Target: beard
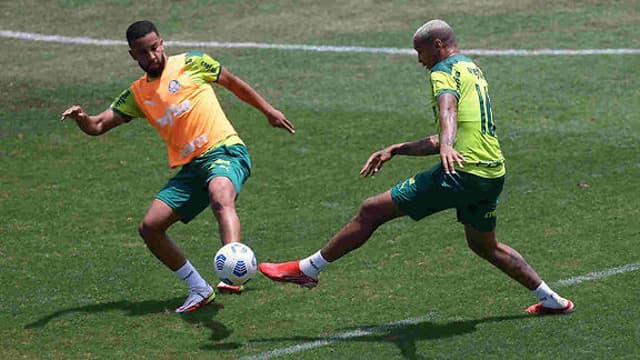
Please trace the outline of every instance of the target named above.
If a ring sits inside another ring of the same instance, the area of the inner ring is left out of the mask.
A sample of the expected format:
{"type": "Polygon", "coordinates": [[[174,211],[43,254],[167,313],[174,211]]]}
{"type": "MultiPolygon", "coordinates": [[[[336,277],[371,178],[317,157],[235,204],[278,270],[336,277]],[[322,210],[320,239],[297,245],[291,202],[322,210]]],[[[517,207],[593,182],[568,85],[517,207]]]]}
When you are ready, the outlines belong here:
{"type": "Polygon", "coordinates": [[[158,77],[161,75],[164,69],[166,62],[164,58],[160,61],[160,62],[143,66],[142,64],[138,63],[141,68],[147,73],[149,77],[154,77],[152,78],[158,77]]]}

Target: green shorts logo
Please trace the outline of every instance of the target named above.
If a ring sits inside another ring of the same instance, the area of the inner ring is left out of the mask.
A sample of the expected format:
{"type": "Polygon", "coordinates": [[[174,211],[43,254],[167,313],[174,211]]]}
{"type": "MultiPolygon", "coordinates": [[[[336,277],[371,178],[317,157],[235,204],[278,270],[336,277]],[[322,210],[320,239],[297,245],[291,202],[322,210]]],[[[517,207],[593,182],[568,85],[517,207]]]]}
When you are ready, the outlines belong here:
{"type": "Polygon", "coordinates": [[[496,217],[496,210],[494,210],[489,212],[488,212],[484,214],[484,218],[486,219],[496,217]]]}
{"type": "Polygon", "coordinates": [[[212,165],[210,165],[209,169],[212,169],[220,167],[227,171],[230,170],[230,167],[229,167],[231,163],[230,161],[221,159],[218,159],[214,161],[212,165]]]}
{"type": "Polygon", "coordinates": [[[399,190],[402,190],[405,186],[406,184],[411,185],[415,184],[415,179],[416,178],[412,177],[403,182],[399,190]]]}

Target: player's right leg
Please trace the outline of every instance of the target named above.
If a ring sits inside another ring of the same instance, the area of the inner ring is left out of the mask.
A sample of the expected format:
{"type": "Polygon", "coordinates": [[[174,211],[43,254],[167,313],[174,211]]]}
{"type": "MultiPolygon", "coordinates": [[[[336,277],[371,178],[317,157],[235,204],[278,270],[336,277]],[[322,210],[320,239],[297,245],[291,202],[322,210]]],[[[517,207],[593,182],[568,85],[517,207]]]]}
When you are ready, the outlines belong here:
{"type": "Polygon", "coordinates": [[[495,179],[486,179],[470,174],[462,174],[460,178],[463,182],[465,191],[460,193],[460,203],[464,204],[457,207],[458,220],[464,224],[465,234],[468,245],[472,251],[492,264],[509,276],[533,292],[540,302],[528,308],[525,312],[538,314],[567,313],[573,311],[574,305],[570,300],[562,298],[547,286],[541,279],[537,272],[533,269],[519,252],[507,245],[497,241],[495,229],[497,221],[496,214],[498,199],[504,185],[504,177],[495,179]]]}
{"type": "Polygon", "coordinates": [[[516,250],[505,244],[501,243],[496,240],[495,231],[479,231],[469,224],[465,224],[465,233],[469,247],[478,255],[488,261],[509,276],[530,290],[540,301],[526,309],[525,312],[540,315],[571,313],[574,309],[574,304],[568,299],[563,298],[548,287],[541,279],[537,273],[520,254],[516,250]]]}
{"type": "Polygon", "coordinates": [[[186,258],[183,252],[168,235],[166,231],[171,225],[180,220],[180,216],[170,207],[165,202],[155,198],[139,226],[139,232],[151,252],[167,267],[189,286],[189,294],[183,305],[176,309],[176,312],[182,312],[193,311],[214,300],[215,294],[212,288],[200,275],[186,258]]]}
{"type": "Polygon", "coordinates": [[[330,263],[363,245],[380,225],[404,214],[393,201],[389,190],[385,192],[369,198],[363,202],[356,216],[339,231],[331,240],[327,242],[321,250],[302,260],[282,263],[263,263],[259,264],[260,271],[271,280],[282,282],[288,282],[309,288],[317,286],[319,273],[330,263]]]}
{"type": "Polygon", "coordinates": [[[179,215],[170,207],[162,201],[158,199],[154,199],[138,228],[140,236],[143,238],[150,251],[166,266],[174,272],[187,261],[182,251],[168,235],[166,231],[168,228],[180,219],[179,215]]]}

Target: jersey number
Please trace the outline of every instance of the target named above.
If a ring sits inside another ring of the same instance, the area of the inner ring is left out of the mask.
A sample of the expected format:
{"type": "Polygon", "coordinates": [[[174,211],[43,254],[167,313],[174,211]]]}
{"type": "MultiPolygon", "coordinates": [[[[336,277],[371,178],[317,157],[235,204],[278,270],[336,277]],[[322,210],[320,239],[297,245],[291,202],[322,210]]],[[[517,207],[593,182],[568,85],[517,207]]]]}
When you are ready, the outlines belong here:
{"type": "Polygon", "coordinates": [[[479,85],[475,84],[476,91],[479,98],[480,109],[481,115],[481,128],[482,134],[487,134],[487,132],[492,136],[496,137],[496,128],[493,122],[492,112],[491,107],[490,100],[488,94],[488,90],[486,85],[482,91],[479,85]]]}

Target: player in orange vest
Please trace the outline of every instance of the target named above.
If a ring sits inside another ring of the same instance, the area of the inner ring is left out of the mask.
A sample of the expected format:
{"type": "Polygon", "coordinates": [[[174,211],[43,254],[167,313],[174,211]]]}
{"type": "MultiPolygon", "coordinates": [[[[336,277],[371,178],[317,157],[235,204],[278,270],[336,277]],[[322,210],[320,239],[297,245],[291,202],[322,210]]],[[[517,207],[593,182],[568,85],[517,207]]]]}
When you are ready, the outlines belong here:
{"type": "MultiPolygon", "coordinates": [[[[278,110],[271,105],[246,83],[231,73],[210,56],[200,52],[191,52],[169,57],[164,53],[163,40],[154,24],[148,21],[137,21],[129,26],[126,35],[130,49],[129,54],[146,73],[118,96],[108,109],[91,117],[79,106],[75,105],[62,112],[61,120],[72,118],[81,130],[90,135],[100,135],[135,118],[145,118],[156,129],[167,144],[169,165],[182,168],[156,196],[139,226],[139,232],[151,252],[189,286],[189,295],[184,303],[176,312],[193,311],[215,299],[215,291],[203,278],[167,234],[167,229],[179,220],[186,223],[210,205],[217,220],[222,243],[240,242],[240,222],[235,210],[235,200],[251,171],[251,162],[247,149],[223,111],[215,95],[212,83],[217,83],[263,113],[273,127],[282,128],[291,133],[295,132],[293,124],[278,110]]],[[[243,287],[225,285],[222,281],[217,287],[220,292],[241,292],[243,287]]]]}

